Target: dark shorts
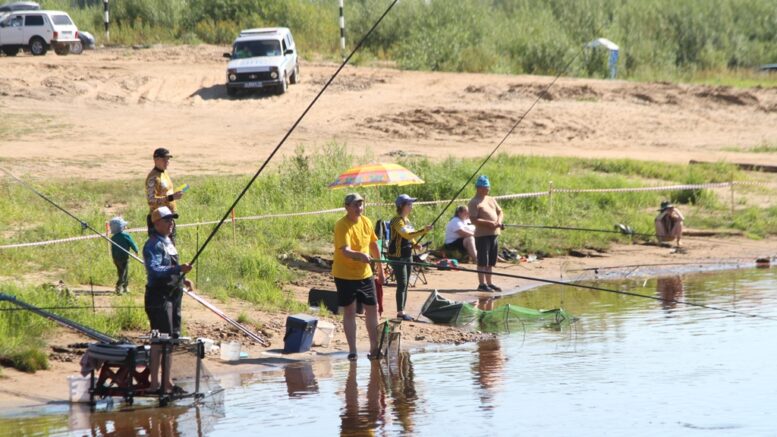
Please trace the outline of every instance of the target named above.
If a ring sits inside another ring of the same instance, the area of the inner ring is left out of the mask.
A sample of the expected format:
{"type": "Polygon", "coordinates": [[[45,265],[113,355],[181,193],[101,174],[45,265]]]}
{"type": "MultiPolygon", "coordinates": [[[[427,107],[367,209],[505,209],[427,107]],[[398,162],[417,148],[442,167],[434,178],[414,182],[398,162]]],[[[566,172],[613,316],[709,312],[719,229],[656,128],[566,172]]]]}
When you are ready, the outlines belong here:
{"type": "Polygon", "coordinates": [[[180,334],[181,322],[181,299],[171,298],[169,292],[151,289],[147,287],[145,295],[145,310],[152,330],[156,330],[162,333],[166,333],[172,335],[180,334]]]}
{"type": "Polygon", "coordinates": [[[465,246],[464,245],[464,239],[463,238],[459,238],[453,242],[444,245],[444,249],[447,251],[457,251],[463,254],[467,254],[467,250],[465,246]]]}
{"type": "Polygon", "coordinates": [[[477,266],[495,266],[497,262],[498,246],[497,236],[494,235],[490,236],[475,237],[475,244],[477,252],[477,266]]]}
{"type": "Polygon", "coordinates": [[[356,301],[364,305],[377,305],[374,279],[371,277],[363,280],[351,280],[335,278],[335,282],[337,290],[338,305],[342,307],[348,306],[356,301]]]}

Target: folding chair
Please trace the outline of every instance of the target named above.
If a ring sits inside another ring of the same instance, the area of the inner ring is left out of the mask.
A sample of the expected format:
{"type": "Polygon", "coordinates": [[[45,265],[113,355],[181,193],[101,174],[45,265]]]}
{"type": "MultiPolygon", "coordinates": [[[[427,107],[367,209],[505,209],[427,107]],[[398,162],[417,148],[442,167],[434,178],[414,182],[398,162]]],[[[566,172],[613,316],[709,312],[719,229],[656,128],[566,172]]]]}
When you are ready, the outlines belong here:
{"type": "MultiPolygon", "coordinates": [[[[425,285],[429,284],[425,275],[425,267],[416,265],[413,265],[411,270],[412,287],[416,287],[419,278],[423,284],[425,285]],[[412,279],[413,275],[415,275],[415,279],[412,279]]],[[[423,253],[416,253],[415,248],[414,251],[413,257],[412,259],[414,263],[426,263],[430,254],[428,250],[430,243],[428,242],[421,246],[424,251],[423,253]]]]}

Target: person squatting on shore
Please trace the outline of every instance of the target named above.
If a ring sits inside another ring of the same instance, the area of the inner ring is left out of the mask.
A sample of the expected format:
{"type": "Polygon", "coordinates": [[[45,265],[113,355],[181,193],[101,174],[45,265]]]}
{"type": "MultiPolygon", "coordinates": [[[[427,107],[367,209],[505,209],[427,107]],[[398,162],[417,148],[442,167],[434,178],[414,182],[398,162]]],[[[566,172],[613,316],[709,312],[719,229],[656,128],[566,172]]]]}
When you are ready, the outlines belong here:
{"type": "Polygon", "coordinates": [[[655,220],[656,235],[660,243],[669,242],[676,240],[676,246],[680,248],[684,221],[684,217],[681,212],[668,201],[663,201],[661,204],[658,215],[655,220]]]}
{"type": "MultiPolygon", "coordinates": [[[[156,330],[161,334],[167,334],[174,339],[180,335],[181,323],[181,301],[184,287],[191,289],[192,285],[190,281],[181,278],[193,268],[190,264],[181,264],[177,250],[170,237],[174,227],[174,220],[178,215],[173,213],[167,206],[156,208],[151,214],[151,218],[154,228],[152,235],[145,244],[143,250],[144,262],[147,274],[147,282],[145,296],[145,309],[152,330],[156,330]]],[[[163,346],[152,344],[151,349],[150,378],[151,390],[158,390],[160,385],[159,374],[163,346]]],[[[168,379],[165,383],[164,390],[168,392],[173,390],[172,380],[168,379]]],[[[168,353],[165,365],[167,369],[171,369],[172,361],[171,355],[168,353]]]]}
{"type": "Polygon", "coordinates": [[[402,194],[395,199],[397,214],[390,222],[390,239],[388,255],[397,284],[396,292],[397,318],[407,321],[413,321],[412,317],[404,313],[412,268],[410,264],[413,260],[413,249],[417,248],[416,239],[421,237],[432,229],[432,225],[428,225],[420,230],[416,230],[408,219],[413,208],[413,204],[417,199],[413,198],[406,194],[402,194]]]}
{"type": "Polygon", "coordinates": [[[345,196],[344,205],[347,214],[336,222],[334,232],[334,255],[332,271],[337,291],[338,305],[343,308],[343,325],[349,348],[348,359],[353,361],[357,359],[356,340],[356,301],[360,302],[365,308],[365,322],[370,344],[370,352],[367,357],[374,360],[380,356],[377,347],[377,330],[378,314],[375,285],[371,263],[375,259],[378,280],[383,284],[384,280],[377,239],[372,222],[364,214],[364,200],[358,193],[352,193],[345,196]]]}
{"type": "Polygon", "coordinates": [[[477,254],[477,262],[479,285],[476,290],[483,291],[502,291],[500,287],[493,284],[491,273],[497,262],[498,250],[498,237],[503,227],[503,213],[501,208],[493,197],[489,196],[491,184],[487,176],[481,174],[476,182],[476,195],[470,200],[468,207],[470,218],[475,227],[474,235],[477,254]]]}

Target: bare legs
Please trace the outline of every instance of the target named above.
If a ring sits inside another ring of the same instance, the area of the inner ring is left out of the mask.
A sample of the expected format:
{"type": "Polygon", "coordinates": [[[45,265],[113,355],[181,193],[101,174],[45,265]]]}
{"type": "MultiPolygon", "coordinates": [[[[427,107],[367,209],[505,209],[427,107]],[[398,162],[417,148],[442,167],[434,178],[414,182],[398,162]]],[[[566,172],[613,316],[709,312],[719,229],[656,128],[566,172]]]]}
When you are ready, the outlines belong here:
{"type": "MultiPolygon", "coordinates": [[[[158,390],[160,386],[159,378],[162,355],[162,351],[163,345],[152,345],[151,348],[150,377],[150,389],[153,391],[158,390]]],[[[172,353],[168,353],[166,359],[165,367],[168,369],[168,379],[165,384],[164,390],[167,392],[172,391],[173,384],[171,378],[172,353]]]]}
{"type": "MultiPolygon", "coordinates": [[[[357,329],[356,320],[356,300],[349,305],[343,308],[344,310],[343,325],[350,354],[356,354],[356,333],[357,329]]],[[[377,353],[377,328],[378,316],[377,305],[364,305],[365,311],[365,323],[369,338],[370,344],[370,353],[377,353]]]]}
{"type": "Polygon", "coordinates": [[[475,238],[470,236],[463,239],[463,244],[466,250],[470,259],[474,261],[477,260],[477,252],[475,244],[475,238]]]}
{"type": "Polygon", "coordinates": [[[481,284],[492,285],[492,277],[491,272],[492,274],[493,267],[489,266],[477,266],[479,283],[481,284]]]}

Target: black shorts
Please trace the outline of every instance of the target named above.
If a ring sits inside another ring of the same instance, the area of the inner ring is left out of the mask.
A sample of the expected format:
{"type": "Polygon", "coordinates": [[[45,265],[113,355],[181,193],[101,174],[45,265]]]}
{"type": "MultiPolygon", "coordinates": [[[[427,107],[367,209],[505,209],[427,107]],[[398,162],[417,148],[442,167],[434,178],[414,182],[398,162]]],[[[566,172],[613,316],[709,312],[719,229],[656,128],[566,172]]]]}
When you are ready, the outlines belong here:
{"type": "Polygon", "coordinates": [[[181,299],[172,297],[172,293],[162,290],[151,289],[147,287],[145,295],[145,310],[152,330],[156,330],[162,333],[166,333],[172,335],[179,335],[181,330],[181,299]]]}
{"type": "Polygon", "coordinates": [[[452,243],[448,243],[443,246],[446,251],[447,256],[447,251],[457,251],[463,254],[467,255],[467,250],[463,243],[464,239],[463,238],[459,238],[452,243]]]}
{"type": "Polygon", "coordinates": [[[338,305],[342,307],[346,307],[356,301],[364,305],[377,305],[374,279],[371,276],[370,278],[359,280],[351,280],[335,278],[335,282],[337,290],[338,305]]]}
{"type": "Polygon", "coordinates": [[[477,252],[477,266],[495,266],[497,262],[498,248],[498,243],[496,235],[489,236],[475,237],[475,244],[477,252]]]}

